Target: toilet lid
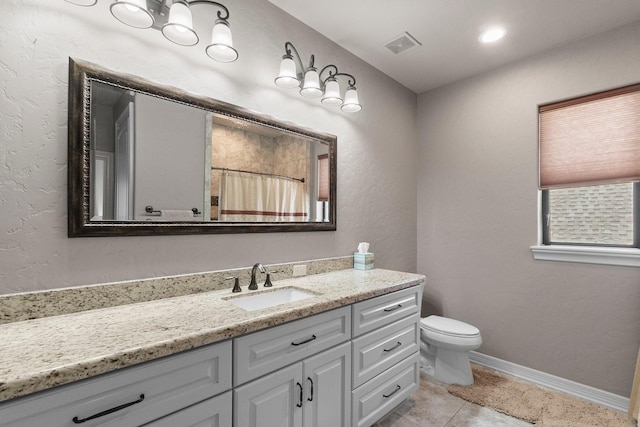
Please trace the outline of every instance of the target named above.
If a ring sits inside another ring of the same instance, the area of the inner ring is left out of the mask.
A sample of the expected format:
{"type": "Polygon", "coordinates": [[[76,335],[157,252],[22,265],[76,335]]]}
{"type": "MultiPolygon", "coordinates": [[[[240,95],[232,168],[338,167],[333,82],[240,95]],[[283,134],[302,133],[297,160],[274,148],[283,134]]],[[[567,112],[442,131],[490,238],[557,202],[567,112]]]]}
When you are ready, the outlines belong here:
{"type": "Polygon", "coordinates": [[[477,336],[481,333],[478,328],[460,321],[448,318],[434,315],[432,315],[425,318],[421,319],[421,325],[423,329],[427,329],[439,333],[447,335],[465,337],[477,336]]]}

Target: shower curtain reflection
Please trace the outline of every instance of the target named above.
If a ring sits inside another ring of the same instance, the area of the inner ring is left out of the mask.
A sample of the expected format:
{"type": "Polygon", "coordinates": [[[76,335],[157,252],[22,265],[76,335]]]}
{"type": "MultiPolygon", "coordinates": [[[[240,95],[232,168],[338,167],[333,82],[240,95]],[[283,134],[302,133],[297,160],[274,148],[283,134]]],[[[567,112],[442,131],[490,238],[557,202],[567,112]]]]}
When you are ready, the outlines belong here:
{"type": "Polygon", "coordinates": [[[219,204],[219,221],[224,222],[303,222],[308,220],[307,193],[306,184],[296,180],[271,176],[225,170],[221,173],[219,204]]]}

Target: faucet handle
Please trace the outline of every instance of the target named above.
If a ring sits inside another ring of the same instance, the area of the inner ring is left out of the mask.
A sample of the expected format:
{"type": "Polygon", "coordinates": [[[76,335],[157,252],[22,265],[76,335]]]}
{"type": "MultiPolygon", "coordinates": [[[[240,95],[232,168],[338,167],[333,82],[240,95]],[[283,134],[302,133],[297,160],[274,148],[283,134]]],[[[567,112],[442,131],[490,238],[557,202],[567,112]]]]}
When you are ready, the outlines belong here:
{"type": "Polygon", "coordinates": [[[239,279],[240,278],[231,276],[229,277],[225,277],[224,281],[230,280],[234,280],[234,286],[232,290],[233,293],[241,292],[242,290],[239,284],[239,279]]]}
{"type": "Polygon", "coordinates": [[[266,274],[266,279],[263,286],[266,287],[272,287],[273,285],[271,281],[271,274],[274,273],[278,273],[278,271],[268,271],[266,274]]]}

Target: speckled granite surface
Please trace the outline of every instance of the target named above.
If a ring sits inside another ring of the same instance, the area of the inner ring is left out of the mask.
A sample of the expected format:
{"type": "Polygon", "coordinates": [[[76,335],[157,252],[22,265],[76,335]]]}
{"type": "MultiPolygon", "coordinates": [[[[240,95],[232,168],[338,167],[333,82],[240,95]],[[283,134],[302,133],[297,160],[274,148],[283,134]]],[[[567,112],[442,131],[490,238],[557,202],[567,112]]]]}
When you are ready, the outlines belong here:
{"type": "MultiPolygon", "coordinates": [[[[97,309],[211,291],[232,288],[233,282],[223,280],[229,276],[239,277],[243,288],[246,288],[250,280],[250,268],[233,269],[182,275],[68,288],[48,291],[13,294],[0,296],[0,324],[97,309]]],[[[266,271],[278,271],[272,275],[272,280],[279,280],[292,277],[293,265],[306,265],[308,275],[349,269],[353,267],[353,256],[338,257],[269,265],[265,264],[266,271]]]]}
{"type": "MultiPolygon", "coordinates": [[[[265,309],[249,312],[234,306],[224,299],[236,295],[227,289],[99,309],[0,325],[0,401],[28,394],[200,346],[220,341],[377,296],[423,283],[425,278],[421,275],[380,269],[365,271],[349,269],[302,277],[274,281],[274,289],[293,286],[315,292],[318,296],[265,309]]],[[[250,295],[249,290],[240,295],[250,295]]]]}

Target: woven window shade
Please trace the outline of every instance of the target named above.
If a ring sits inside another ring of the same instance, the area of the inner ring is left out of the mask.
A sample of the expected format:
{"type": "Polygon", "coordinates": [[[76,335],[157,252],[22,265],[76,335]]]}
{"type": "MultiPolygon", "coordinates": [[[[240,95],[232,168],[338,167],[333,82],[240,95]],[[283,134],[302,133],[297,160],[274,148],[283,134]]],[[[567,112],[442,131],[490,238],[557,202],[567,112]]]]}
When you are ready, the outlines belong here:
{"type": "Polygon", "coordinates": [[[317,164],[318,170],[318,201],[329,201],[329,160],[328,155],[319,155],[317,164]]]}
{"type": "Polygon", "coordinates": [[[539,107],[540,145],[540,189],[590,185],[617,182],[627,182],[640,179],[640,85],[631,86],[545,106],[539,107]]]}

